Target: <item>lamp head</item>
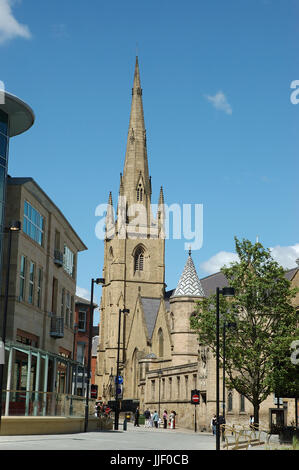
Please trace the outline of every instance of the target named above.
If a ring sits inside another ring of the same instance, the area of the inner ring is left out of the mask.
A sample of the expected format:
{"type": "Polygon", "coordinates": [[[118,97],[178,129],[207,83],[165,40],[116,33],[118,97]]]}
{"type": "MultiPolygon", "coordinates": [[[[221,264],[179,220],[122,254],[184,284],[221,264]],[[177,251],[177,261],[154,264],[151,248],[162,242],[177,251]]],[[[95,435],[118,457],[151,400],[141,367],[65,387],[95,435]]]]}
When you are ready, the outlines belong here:
{"type": "Polygon", "coordinates": [[[11,222],[9,226],[9,230],[12,231],[20,231],[21,229],[21,222],[19,221],[11,221],[11,222]]]}
{"type": "Polygon", "coordinates": [[[234,297],[235,295],[235,289],[232,287],[224,287],[222,290],[222,295],[225,297],[234,297]]]}

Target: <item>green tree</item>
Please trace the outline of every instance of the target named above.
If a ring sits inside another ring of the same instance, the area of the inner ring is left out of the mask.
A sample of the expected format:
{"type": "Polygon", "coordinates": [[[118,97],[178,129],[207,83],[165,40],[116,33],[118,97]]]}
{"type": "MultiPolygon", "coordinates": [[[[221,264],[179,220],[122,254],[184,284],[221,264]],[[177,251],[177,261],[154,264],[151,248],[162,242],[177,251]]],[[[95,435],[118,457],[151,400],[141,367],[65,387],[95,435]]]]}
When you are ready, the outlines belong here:
{"type": "MultiPolygon", "coordinates": [[[[285,271],[271,256],[270,250],[265,248],[259,243],[252,244],[249,240],[244,239],[240,241],[235,237],[236,252],[239,260],[221,269],[227,280],[227,285],[235,288],[235,297],[231,298],[220,297],[220,332],[224,322],[237,324],[235,328],[226,328],[226,346],[225,350],[227,386],[237,391],[248,399],[253,404],[255,424],[259,424],[259,413],[260,405],[275,389],[275,368],[278,358],[289,359],[291,354],[289,347],[296,331],[296,311],[292,304],[292,300],[298,290],[293,288],[285,276],[285,271]]],[[[214,354],[216,350],[216,293],[198,302],[196,313],[191,319],[191,327],[197,331],[200,344],[208,345],[214,354]]],[[[220,344],[220,356],[222,361],[222,344],[220,344]]]]}

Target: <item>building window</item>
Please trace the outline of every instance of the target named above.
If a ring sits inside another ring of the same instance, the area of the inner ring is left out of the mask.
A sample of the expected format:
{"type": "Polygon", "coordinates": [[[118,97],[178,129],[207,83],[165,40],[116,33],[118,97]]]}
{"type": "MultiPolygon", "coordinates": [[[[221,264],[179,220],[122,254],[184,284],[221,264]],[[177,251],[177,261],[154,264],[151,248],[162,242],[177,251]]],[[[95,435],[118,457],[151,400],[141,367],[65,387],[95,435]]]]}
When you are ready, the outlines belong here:
{"type": "Polygon", "coordinates": [[[160,328],[158,332],[158,339],[159,353],[159,357],[163,357],[164,353],[164,347],[163,336],[163,332],[161,328],[160,328]]]}
{"type": "Polygon", "coordinates": [[[57,315],[57,301],[58,287],[58,283],[57,279],[53,277],[52,288],[52,313],[56,315],[57,315]]]}
{"type": "Polygon", "coordinates": [[[42,268],[39,268],[38,273],[37,293],[37,304],[38,308],[41,308],[42,300],[42,287],[43,273],[42,268]]]}
{"type": "Polygon", "coordinates": [[[240,397],[240,412],[245,412],[245,399],[244,395],[241,394],[240,397]]]}
{"type": "Polygon", "coordinates": [[[162,399],[166,398],[165,397],[165,378],[162,378],[162,399]]]}
{"type": "Polygon", "coordinates": [[[84,364],[85,345],[85,343],[78,343],[77,346],[77,361],[83,364],[84,364]]]}
{"type": "Polygon", "coordinates": [[[25,286],[26,268],[26,258],[23,256],[21,256],[20,276],[20,287],[19,300],[22,301],[24,300],[25,290],[25,286]]]}
{"type": "Polygon", "coordinates": [[[88,312],[82,310],[78,312],[78,330],[84,332],[86,331],[86,313],[88,312]]]}
{"type": "Polygon", "coordinates": [[[231,412],[233,409],[233,397],[232,392],[229,392],[228,395],[228,412],[231,412]]]}
{"type": "Polygon", "coordinates": [[[174,330],[174,314],[172,313],[171,312],[170,316],[171,330],[174,330]]]}
{"type": "Polygon", "coordinates": [[[143,189],[140,183],[137,189],[137,200],[138,202],[142,202],[143,200],[143,189]]]}
{"type": "Polygon", "coordinates": [[[73,325],[73,319],[74,303],[74,298],[75,297],[71,296],[70,307],[70,327],[74,326],[73,325]]]}
{"type": "Polygon", "coordinates": [[[180,377],[177,377],[177,398],[180,398],[180,377]]]}
{"type": "Polygon", "coordinates": [[[64,317],[65,311],[65,290],[66,289],[62,288],[61,301],[61,317],[64,317]]]}
{"type": "Polygon", "coordinates": [[[23,344],[37,348],[38,348],[38,337],[32,334],[19,329],[17,329],[16,337],[16,341],[23,344]]]}
{"type": "Polygon", "coordinates": [[[152,380],[151,383],[151,398],[153,402],[155,399],[155,380],[152,380]]]}
{"type": "Polygon", "coordinates": [[[44,220],[43,216],[26,201],[24,203],[24,215],[23,230],[26,234],[40,245],[42,246],[43,242],[44,224],[44,220]]]}
{"type": "Polygon", "coordinates": [[[172,378],[169,378],[169,397],[171,400],[172,396],[172,378]]]}
{"type": "Polygon", "coordinates": [[[185,396],[187,399],[189,395],[188,394],[188,376],[185,376],[185,396]]]}
{"type": "Polygon", "coordinates": [[[197,376],[195,373],[193,376],[193,389],[197,389],[197,376]]]}
{"type": "Polygon", "coordinates": [[[68,291],[66,294],[66,304],[65,319],[65,323],[67,327],[69,325],[70,315],[71,308],[70,303],[70,295],[68,291]]]}
{"type": "Polygon", "coordinates": [[[140,246],[136,251],[134,261],[134,268],[135,272],[139,271],[143,271],[144,263],[144,252],[142,248],[140,246]]]}
{"type": "Polygon", "coordinates": [[[34,280],[35,270],[35,266],[33,262],[30,262],[29,277],[29,285],[28,302],[31,304],[33,304],[34,300],[34,280]]]}
{"type": "Polygon", "coordinates": [[[71,276],[73,277],[74,273],[74,254],[65,244],[64,246],[63,265],[64,270],[71,276]]]}

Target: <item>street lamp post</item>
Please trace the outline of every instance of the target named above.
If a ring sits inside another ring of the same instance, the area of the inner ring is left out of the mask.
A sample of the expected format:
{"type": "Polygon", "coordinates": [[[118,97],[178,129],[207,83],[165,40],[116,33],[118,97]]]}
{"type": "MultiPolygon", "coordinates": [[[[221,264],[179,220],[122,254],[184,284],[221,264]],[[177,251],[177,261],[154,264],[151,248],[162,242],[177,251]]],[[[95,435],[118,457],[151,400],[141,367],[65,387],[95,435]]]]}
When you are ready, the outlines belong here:
{"type": "MultiPolygon", "coordinates": [[[[225,378],[225,372],[226,362],[225,364],[226,356],[226,328],[236,328],[236,322],[226,323],[224,320],[223,325],[223,418],[225,423],[226,405],[226,397],[225,378]]],[[[222,440],[225,441],[224,434],[222,436],[222,440]]]]}
{"type": "Polygon", "coordinates": [[[160,393],[161,389],[161,377],[163,373],[161,369],[158,370],[159,386],[158,395],[159,393],[158,401],[159,399],[158,404],[158,413],[160,419],[160,411],[161,395],[160,393]]]}
{"type": "Polygon", "coordinates": [[[94,306],[93,302],[94,284],[104,284],[105,280],[102,278],[95,279],[91,279],[91,294],[90,307],[89,324],[88,353],[87,376],[86,401],[85,408],[85,415],[84,432],[87,432],[88,425],[89,405],[89,395],[91,376],[91,353],[92,343],[93,321],[93,316],[94,306]]]}
{"type": "Polygon", "coordinates": [[[7,320],[8,300],[9,289],[10,267],[12,235],[13,232],[19,232],[21,229],[21,221],[14,221],[9,224],[11,225],[4,231],[8,232],[8,240],[7,263],[7,270],[5,291],[4,306],[3,316],[2,331],[2,338],[1,345],[3,349],[3,360],[0,364],[0,428],[1,430],[2,407],[3,380],[4,373],[5,353],[6,329],[7,320]]]}
{"type": "Polygon", "coordinates": [[[118,334],[118,338],[117,359],[116,373],[115,384],[115,414],[114,429],[118,431],[119,421],[119,398],[118,389],[119,369],[119,365],[120,359],[119,361],[120,351],[120,340],[121,320],[121,315],[122,313],[127,314],[131,311],[130,310],[125,308],[123,309],[119,309],[119,317],[118,334]]]}
{"type": "Polygon", "coordinates": [[[220,353],[220,337],[219,333],[220,329],[220,311],[219,307],[220,301],[220,293],[225,297],[229,297],[234,296],[234,288],[229,287],[225,287],[221,290],[218,286],[216,289],[216,450],[220,450],[220,424],[219,419],[220,417],[219,412],[220,392],[219,394],[220,384],[219,375],[220,353]]]}

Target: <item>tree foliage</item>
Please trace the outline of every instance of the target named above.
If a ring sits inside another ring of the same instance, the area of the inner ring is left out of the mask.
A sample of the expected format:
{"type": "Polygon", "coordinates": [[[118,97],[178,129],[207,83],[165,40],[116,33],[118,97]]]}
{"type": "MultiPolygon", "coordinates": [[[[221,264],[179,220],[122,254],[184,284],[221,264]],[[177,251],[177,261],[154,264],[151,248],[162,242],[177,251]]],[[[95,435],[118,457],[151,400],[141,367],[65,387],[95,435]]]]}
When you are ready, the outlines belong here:
{"type": "MultiPolygon", "coordinates": [[[[279,375],[277,363],[290,365],[290,344],[296,337],[296,311],[292,304],[292,300],[298,290],[291,287],[290,281],[286,278],[284,269],[271,257],[270,249],[266,249],[259,243],[253,244],[248,240],[239,241],[235,236],[236,251],[239,260],[221,269],[227,280],[227,285],[235,288],[235,296],[231,298],[220,297],[220,332],[223,332],[223,323],[226,323],[226,345],[225,352],[227,383],[228,387],[236,390],[243,395],[254,405],[255,422],[258,422],[258,411],[261,404],[277,386],[278,378],[280,385],[286,377],[281,366],[279,375]],[[234,328],[228,327],[233,323],[237,326],[234,328]]],[[[215,294],[198,302],[196,314],[191,320],[191,327],[197,331],[200,344],[208,345],[215,354],[216,348],[216,295],[215,294]]],[[[222,358],[222,344],[220,348],[222,358]]]]}

